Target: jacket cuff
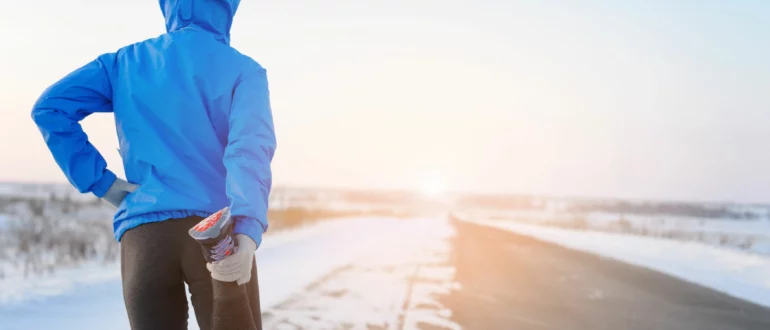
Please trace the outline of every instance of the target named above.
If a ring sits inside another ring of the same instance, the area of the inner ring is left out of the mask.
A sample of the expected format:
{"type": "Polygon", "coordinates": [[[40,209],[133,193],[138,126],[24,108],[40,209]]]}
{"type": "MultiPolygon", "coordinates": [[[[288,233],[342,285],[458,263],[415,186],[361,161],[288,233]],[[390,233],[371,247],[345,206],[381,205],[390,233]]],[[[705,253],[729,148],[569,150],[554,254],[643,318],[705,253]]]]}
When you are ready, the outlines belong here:
{"type": "Polygon", "coordinates": [[[102,175],[92,187],[91,191],[96,197],[101,198],[103,197],[111,186],[117,179],[116,175],[111,171],[109,169],[105,169],[104,173],[102,175]]]}
{"type": "Polygon", "coordinates": [[[252,218],[241,217],[236,219],[233,230],[234,234],[243,234],[251,238],[256,243],[257,249],[261,244],[264,230],[261,224],[256,219],[252,218]]]}

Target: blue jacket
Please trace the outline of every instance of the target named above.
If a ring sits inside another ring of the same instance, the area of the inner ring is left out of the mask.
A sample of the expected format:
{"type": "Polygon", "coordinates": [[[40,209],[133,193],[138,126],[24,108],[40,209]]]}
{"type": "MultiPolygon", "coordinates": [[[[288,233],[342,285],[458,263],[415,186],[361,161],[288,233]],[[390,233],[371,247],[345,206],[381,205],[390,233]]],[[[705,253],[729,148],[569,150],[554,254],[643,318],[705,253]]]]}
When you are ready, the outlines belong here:
{"type": "Polygon", "coordinates": [[[168,33],[103,55],[66,76],[47,89],[34,105],[32,115],[57,163],[71,183],[82,193],[90,192],[101,198],[117,177],[107,167],[106,161],[88,140],[79,122],[93,113],[114,113],[120,151],[127,181],[141,186],[123,201],[113,218],[115,238],[119,241],[124,232],[141,224],[191,216],[207,216],[229,205],[235,220],[235,232],[248,235],[259,245],[263,233],[267,228],[268,197],[272,181],[270,166],[276,145],[266,73],[258,63],[229,46],[229,33],[239,0],[159,0],[168,33]]]}

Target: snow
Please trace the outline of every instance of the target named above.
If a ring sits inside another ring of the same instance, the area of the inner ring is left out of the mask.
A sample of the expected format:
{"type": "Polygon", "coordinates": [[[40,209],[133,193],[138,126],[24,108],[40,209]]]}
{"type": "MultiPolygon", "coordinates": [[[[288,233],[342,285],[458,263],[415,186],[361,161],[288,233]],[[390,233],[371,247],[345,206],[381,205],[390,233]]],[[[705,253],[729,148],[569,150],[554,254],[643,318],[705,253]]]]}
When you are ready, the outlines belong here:
{"type": "MultiPolygon", "coordinates": [[[[454,270],[448,263],[450,245],[447,240],[454,232],[445,219],[433,218],[400,220],[396,219],[366,217],[325,221],[305,228],[267,235],[257,254],[263,311],[271,317],[265,320],[285,329],[284,315],[296,322],[304,321],[304,329],[327,329],[329,324],[345,325],[352,329],[364,329],[373,324],[385,325],[385,329],[417,329],[417,324],[430,323],[453,329],[460,329],[447,318],[452,314],[437,302],[436,297],[458,287],[452,281],[454,270]],[[303,307],[309,305],[325,307],[316,308],[311,316],[303,307]]],[[[0,281],[0,323],[3,329],[46,329],[55,324],[58,330],[119,329],[129,329],[122,298],[118,263],[103,265],[90,263],[81,267],[34,278],[7,278],[0,281]]],[[[190,329],[198,329],[194,317],[190,317],[190,329]]]]}
{"type": "Polygon", "coordinates": [[[120,276],[119,264],[115,263],[104,264],[97,262],[90,262],[73,269],[64,269],[51,274],[24,277],[21,272],[12,272],[0,281],[0,306],[9,305],[18,305],[32,301],[38,302],[47,298],[68,293],[80,287],[97,285],[114,280],[120,276]]]}
{"type": "Polygon", "coordinates": [[[260,247],[257,257],[260,281],[271,284],[260,286],[262,296],[261,301],[264,306],[272,306],[288,298],[294,293],[300,291],[306,286],[318,278],[338,268],[353,262],[356,258],[379,243],[390,234],[388,230],[392,220],[386,219],[348,219],[326,224],[320,224],[317,232],[307,229],[297,233],[291,233],[276,240],[270,239],[273,243],[266,242],[266,246],[260,247]],[[379,231],[380,235],[370,235],[379,231]]]}
{"type": "Polygon", "coordinates": [[[468,220],[471,222],[502,229],[532,237],[572,249],[596,254],[631,264],[652,269],[740,298],[765,306],[770,306],[770,257],[711,246],[705,244],[623,234],[549,227],[508,221],[480,220],[468,220]]]}
{"type": "Polygon", "coordinates": [[[89,262],[101,267],[100,260],[114,260],[118,249],[112,233],[112,226],[108,219],[112,217],[113,211],[101,203],[74,203],[61,200],[53,201],[43,201],[27,199],[9,200],[0,200],[0,280],[0,303],[21,299],[18,295],[22,291],[30,293],[31,296],[57,294],[61,290],[66,290],[68,283],[48,285],[44,283],[64,281],[71,276],[90,279],[94,275],[80,276],[78,272],[72,272],[71,267],[83,263],[87,269],[89,262]],[[60,271],[55,277],[40,275],[34,277],[39,284],[34,287],[29,287],[31,281],[25,279],[25,273],[38,273],[54,270],[60,271]]]}
{"type": "Polygon", "coordinates": [[[289,299],[267,310],[269,316],[265,320],[265,329],[336,329],[340,328],[363,329],[375,328],[382,329],[419,329],[418,324],[432,324],[449,329],[461,328],[449,320],[450,313],[435,298],[458,287],[453,281],[455,269],[449,264],[450,243],[446,240],[455,233],[445,220],[431,219],[414,219],[401,221],[393,221],[387,224],[388,228],[373,228],[380,234],[369,238],[375,240],[359,248],[358,257],[348,265],[337,269],[312,284],[307,290],[296,293],[289,299]]]}
{"type": "Polygon", "coordinates": [[[463,212],[469,218],[509,221],[571,229],[580,229],[648,236],[684,241],[695,241],[710,245],[761,254],[770,256],[770,221],[764,215],[765,208],[751,208],[734,205],[732,209],[752,212],[762,216],[754,219],[708,218],[659,214],[649,215],[627,214],[608,212],[595,212],[581,213],[557,212],[550,210],[475,210],[463,212]]]}
{"type": "Polygon", "coordinates": [[[728,233],[737,234],[749,234],[770,236],[770,221],[762,220],[740,220],[725,218],[719,218],[709,219],[696,217],[674,216],[657,216],[625,215],[602,212],[594,212],[585,216],[586,220],[596,225],[606,225],[621,220],[625,220],[637,228],[646,228],[652,230],[675,230],[728,233]]]}
{"type": "MultiPolygon", "coordinates": [[[[16,305],[33,300],[41,300],[48,297],[62,295],[85,286],[101,285],[105,282],[119,281],[120,272],[118,263],[103,264],[98,262],[90,262],[73,269],[61,269],[52,274],[24,277],[22,272],[11,269],[5,271],[5,278],[0,281],[0,306],[7,305],[16,305]]],[[[316,240],[322,244],[326,241],[317,239],[323,235],[327,240],[334,239],[334,233],[347,232],[342,229],[359,230],[370,221],[357,221],[360,219],[343,219],[339,220],[329,220],[319,224],[304,227],[295,230],[276,233],[277,234],[267,233],[263,245],[259,248],[258,256],[267,255],[265,262],[270,262],[271,250],[284,246],[281,252],[285,254],[291,251],[291,243],[302,243],[312,246],[316,240]]],[[[292,287],[284,288],[276,286],[265,290],[274,292],[280,299],[282,290],[292,291],[292,287]]],[[[338,265],[328,258],[324,260],[332,267],[338,265]]],[[[335,258],[340,259],[343,255],[337,254],[335,258]]],[[[263,260],[259,260],[261,269],[263,260]]],[[[279,281],[284,284],[289,282],[279,281]]]]}

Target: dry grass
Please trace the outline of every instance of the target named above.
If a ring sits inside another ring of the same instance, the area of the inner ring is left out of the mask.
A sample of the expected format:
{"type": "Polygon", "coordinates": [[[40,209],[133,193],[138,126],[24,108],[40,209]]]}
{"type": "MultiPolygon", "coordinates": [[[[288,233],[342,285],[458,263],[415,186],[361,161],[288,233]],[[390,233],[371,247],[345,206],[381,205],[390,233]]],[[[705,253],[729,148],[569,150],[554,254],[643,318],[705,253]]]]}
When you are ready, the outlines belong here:
{"type": "MultiPolygon", "coordinates": [[[[114,239],[112,221],[112,210],[99,200],[85,201],[75,201],[52,196],[47,199],[33,198],[16,198],[12,200],[7,199],[0,201],[0,214],[8,215],[9,219],[5,226],[0,228],[0,279],[4,275],[3,270],[14,269],[28,275],[54,272],[58,268],[75,266],[87,261],[98,261],[109,262],[118,259],[119,245],[114,239]]],[[[289,207],[282,209],[271,209],[268,216],[270,233],[286,230],[333,218],[348,217],[376,213],[360,211],[338,211],[297,207],[289,207]]]]}

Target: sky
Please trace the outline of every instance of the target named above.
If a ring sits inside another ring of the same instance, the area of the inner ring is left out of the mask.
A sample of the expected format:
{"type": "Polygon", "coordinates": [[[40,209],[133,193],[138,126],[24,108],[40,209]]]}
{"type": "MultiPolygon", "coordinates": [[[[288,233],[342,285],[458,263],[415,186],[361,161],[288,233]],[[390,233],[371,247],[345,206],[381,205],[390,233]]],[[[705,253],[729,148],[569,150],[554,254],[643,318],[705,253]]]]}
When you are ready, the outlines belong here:
{"type": "MultiPolygon", "coordinates": [[[[657,199],[770,202],[770,60],[770,2],[760,0],[708,1],[685,0],[617,1],[412,0],[326,1],[243,1],[234,21],[231,45],[267,68],[278,146],[273,165],[275,185],[396,189],[416,189],[657,199]]],[[[47,86],[97,56],[166,32],[156,0],[9,1],[0,12],[0,181],[66,182],[28,114],[36,99],[47,86]]],[[[94,114],[83,122],[85,131],[116,173],[122,174],[113,117],[108,114],[94,114]]]]}

